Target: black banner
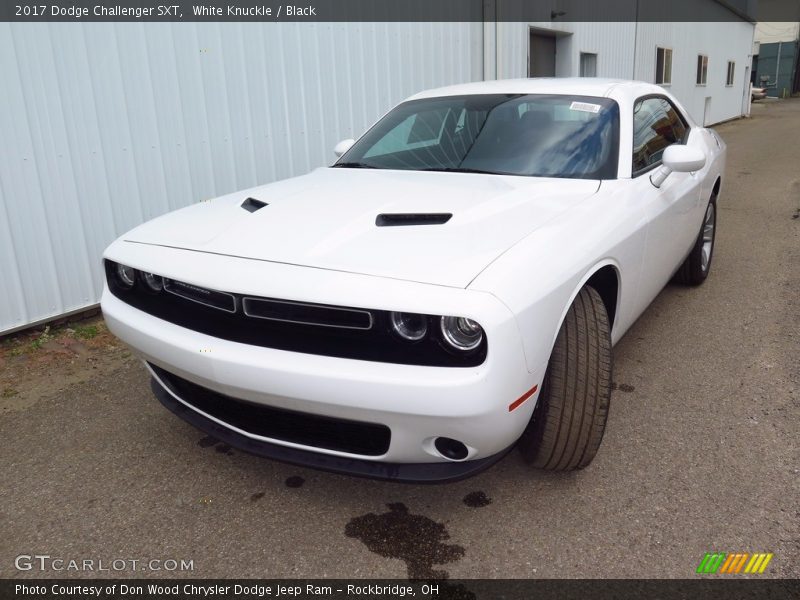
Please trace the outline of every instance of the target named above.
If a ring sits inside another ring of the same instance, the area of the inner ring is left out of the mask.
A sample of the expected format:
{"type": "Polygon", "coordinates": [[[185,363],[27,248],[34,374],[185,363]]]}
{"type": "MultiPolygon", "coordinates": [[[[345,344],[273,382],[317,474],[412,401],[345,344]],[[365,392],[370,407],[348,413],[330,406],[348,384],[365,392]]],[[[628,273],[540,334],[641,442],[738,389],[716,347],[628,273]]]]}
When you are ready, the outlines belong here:
{"type": "Polygon", "coordinates": [[[800,594],[800,580],[745,578],[740,579],[715,576],[688,580],[448,580],[422,581],[392,580],[247,580],[99,580],[83,579],[61,580],[0,580],[0,598],[40,600],[152,600],[173,599],[177,600],[272,599],[301,600],[366,600],[410,598],[440,600],[529,600],[533,599],[586,600],[636,599],[683,600],[796,599],[800,594]]]}
{"type": "Polygon", "coordinates": [[[800,0],[473,0],[298,0],[291,2],[268,0],[26,0],[9,0],[0,5],[0,21],[38,22],[49,21],[79,22],[84,21],[152,22],[189,21],[301,21],[343,22],[356,21],[433,21],[486,22],[503,21],[539,22],[602,21],[610,22],[631,21],[647,22],[714,21],[800,21],[800,0]]]}

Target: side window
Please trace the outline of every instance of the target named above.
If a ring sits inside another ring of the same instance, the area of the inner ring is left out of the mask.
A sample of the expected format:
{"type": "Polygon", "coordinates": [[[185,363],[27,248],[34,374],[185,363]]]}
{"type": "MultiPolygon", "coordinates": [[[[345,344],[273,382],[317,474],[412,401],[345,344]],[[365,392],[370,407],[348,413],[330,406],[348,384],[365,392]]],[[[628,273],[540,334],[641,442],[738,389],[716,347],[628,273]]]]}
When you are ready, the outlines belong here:
{"type": "Polygon", "coordinates": [[[681,117],[668,101],[663,98],[653,97],[640,100],[634,105],[633,154],[632,172],[634,176],[653,167],[660,162],[664,149],[673,143],[682,143],[686,140],[687,128],[681,117]]]}
{"type": "Polygon", "coordinates": [[[687,128],[683,120],[674,107],[666,100],[662,100],[662,105],[670,121],[673,132],[673,143],[685,143],[687,138],[687,128]]]}

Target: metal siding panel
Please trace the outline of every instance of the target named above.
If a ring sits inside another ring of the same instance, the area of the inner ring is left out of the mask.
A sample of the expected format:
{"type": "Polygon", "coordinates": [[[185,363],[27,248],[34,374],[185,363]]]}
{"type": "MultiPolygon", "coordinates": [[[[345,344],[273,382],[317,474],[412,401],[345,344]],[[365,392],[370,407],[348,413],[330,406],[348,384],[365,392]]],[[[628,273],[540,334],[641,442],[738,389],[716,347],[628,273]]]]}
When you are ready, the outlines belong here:
{"type": "Polygon", "coordinates": [[[145,28],[145,36],[146,54],[150,77],[150,91],[154,108],[155,141],[160,158],[159,178],[163,197],[159,198],[158,208],[163,212],[184,206],[195,200],[192,188],[190,160],[185,148],[186,134],[180,99],[180,80],[176,63],[174,42],[171,33],[172,25],[159,23],[145,28]]]}
{"type": "Polygon", "coordinates": [[[754,25],[746,22],[705,22],[701,23],[684,23],[677,25],[669,23],[639,23],[636,68],[637,79],[654,82],[656,46],[671,47],[673,51],[672,84],[664,87],[678,98],[696,121],[703,124],[705,97],[712,97],[708,123],[714,123],[741,116],[745,91],[744,68],[750,64],[754,25]],[[698,54],[706,54],[709,58],[707,85],[703,86],[696,85],[696,67],[698,54]],[[726,87],[727,61],[732,59],[736,64],[736,76],[732,87],[726,87]]]}
{"type": "MultiPolygon", "coordinates": [[[[42,175],[47,176],[47,165],[39,164],[35,148],[33,119],[37,112],[32,106],[32,91],[27,72],[31,61],[39,58],[38,50],[33,48],[34,56],[21,56],[27,49],[20,41],[19,31],[7,24],[0,24],[0,71],[7,104],[6,110],[0,111],[0,137],[4,142],[0,147],[0,180],[3,186],[4,208],[17,265],[16,273],[22,287],[24,306],[10,314],[3,308],[2,323],[18,325],[18,316],[21,312],[26,322],[31,322],[40,314],[54,313],[60,305],[59,277],[47,224],[47,210],[41,184],[42,175]]],[[[29,37],[46,34],[46,25],[36,23],[29,31],[29,37]]],[[[4,266],[3,283],[7,280],[4,266]]],[[[7,279],[13,281],[12,272],[7,279]]]]}
{"type": "MultiPolygon", "coordinates": [[[[559,76],[577,76],[579,72],[579,56],[582,51],[598,53],[598,76],[654,81],[656,46],[673,48],[672,85],[664,86],[682,102],[695,120],[703,122],[705,97],[712,96],[708,122],[713,123],[741,116],[745,92],[744,68],[750,64],[754,24],[742,21],[682,23],[658,22],[624,23],[595,22],[553,22],[524,23],[502,22],[497,24],[497,54],[498,78],[527,77],[528,31],[531,27],[559,32],[557,47],[557,72],[559,76]],[[709,56],[708,85],[698,87],[695,82],[696,59],[699,52],[709,56]],[[728,60],[736,62],[736,77],[732,87],[725,86],[728,60]]],[[[623,4],[630,0],[616,0],[623,4]]]]}
{"type": "MultiPolygon", "coordinates": [[[[28,322],[25,298],[23,294],[23,280],[20,274],[21,258],[17,256],[10,222],[7,212],[7,204],[2,175],[0,177],[0,279],[3,283],[0,287],[0,306],[5,307],[6,317],[11,327],[20,326],[28,322]]],[[[0,132],[4,131],[0,126],[0,132]]]]}
{"type": "Polygon", "coordinates": [[[0,333],[98,302],[102,286],[100,256],[104,247],[118,235],[149,218],[227,192],[299,174],[333,161],[332,146],[345,137],[357,137],[391,106],[420,89],[480,79],[483,72],[483,26],[479,23],[53,23],[0,24],[0,81],[7,107],[0,115],[0,175],[0,333]]]}

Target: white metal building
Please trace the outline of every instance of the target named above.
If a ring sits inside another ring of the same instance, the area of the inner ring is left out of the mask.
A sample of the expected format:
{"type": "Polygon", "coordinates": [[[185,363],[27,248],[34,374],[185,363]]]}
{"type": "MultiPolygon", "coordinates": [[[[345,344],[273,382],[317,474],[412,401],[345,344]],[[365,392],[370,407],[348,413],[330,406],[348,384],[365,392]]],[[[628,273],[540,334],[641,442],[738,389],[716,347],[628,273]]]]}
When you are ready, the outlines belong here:
{"type": "Polygon", "coordinates": [[[749,21],[718,23],[153,23],[0,23],[0,215],[0,334],[96,305],[102,288],[100,257],[105,246],[124,231],[159,214],[231,191],[307,172],[333,161],[332,148],[339,139],[357,136],[393,104],[421,89],[484,79],[524,77],[548,68],[556,76],[591,75],[660,81],[682,100],[698,121],[712,123],[745,115],[749,106],[749,69],[754,27],[749,21]]]}

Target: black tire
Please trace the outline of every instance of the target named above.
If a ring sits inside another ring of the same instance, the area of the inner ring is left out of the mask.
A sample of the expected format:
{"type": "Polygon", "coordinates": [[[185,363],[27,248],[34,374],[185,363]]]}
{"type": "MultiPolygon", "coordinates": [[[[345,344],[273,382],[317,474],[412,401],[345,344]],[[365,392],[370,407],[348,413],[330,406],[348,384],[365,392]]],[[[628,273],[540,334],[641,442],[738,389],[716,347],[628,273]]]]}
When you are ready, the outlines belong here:
{"type": "Polygon", "coordinates": [[[696,240],[691,252],[674,276],[673,281],[680,284],[696,286],[702,284],[706,279],[710,271],[714,251],[717,218],[716,193],[713,193],[710,199],[696,240]],[[713,220],[711,234],[711,244],[707,260],[704,260],[704,235],[710,213],[713,220]]]}
{"type": "Polygon", "coordinates": [[[581,290],[567,314],[558,334],[549,362],[538,401],[530,422],[519,443],[519,447],[526,462],[537,468],[559,471],[581,469],[590,464],[597,452],[604,434],[609,408],[611,387],[612,355],[609,320],[602,299],[595,289],[587,286],[581,290]]]}

